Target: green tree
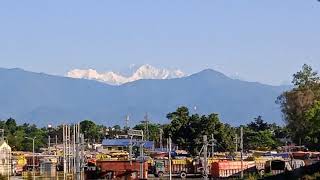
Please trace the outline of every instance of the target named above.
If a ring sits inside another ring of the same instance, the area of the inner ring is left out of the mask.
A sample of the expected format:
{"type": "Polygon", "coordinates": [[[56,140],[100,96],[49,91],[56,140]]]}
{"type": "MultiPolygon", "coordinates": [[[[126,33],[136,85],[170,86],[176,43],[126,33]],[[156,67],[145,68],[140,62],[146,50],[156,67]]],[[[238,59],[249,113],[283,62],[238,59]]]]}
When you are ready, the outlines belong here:
{"type": "Polygon", "coordinates": [[[93,121],[87,120],[83,120],[85,121],[80,122],[80,127],[81,131],[84,135],[85,139],[86,139],[90,142],[100,142],[102,139],[104,135],[103,134],[103,129],[100,129],[93,121]]]}
{"type": "Polygon", "coordinates": [[[255,120],[247,125],[249,129],[250,128],[252,130],[257,132],[258,131],[262,131],[267,130],[271,127],[267,124],[269,123],[264,122],[264,119],[263,121],[262,116],[258,116],[258,117],[253,119],[255,120]]]}
{"type": "MultiPolygon", "coordinates": [[[[149,140],[152,141],[159,142],[159,135],[161,127],[160,124],[149,123],[148,125],[148,129],[149,133],[147,136],[145,133],[145,137],[149,137],[148,141],[149,140]]],[[[138,130],[145,130],[145,124],[140,124],[136,125],[133,129],[138,130]]]]}
{"type": "Polygon", "coordinates": [[[312,67],[309,65],[305,64],[302,66],[302,70],[293,75],[293,79],[292,82],[296,87],[301,88],[309,88],[319,83],[320,77],[319,77],[317,72],[315,71],[313,71],[312,67]]]}
{"type": "Polygon", "coordinates": [[[168,114],[167,118],[171,121],[170,124],[165,127],[165,135],[168,136],[170,135],[172,137],[172,141],[181,148],[188,150],[192,155],[197,155],[201,148],[203,144],[203,135],[207,135],[210,140],[212,133],[217,141],[217,150],[222,150],[224,151],[233,149],[233,145],[234,131],[231,126],[223,124],[220,122],[217,114],[211,114],[207,116],[200,116],[197,114],[190,115],[188,108],[184,107],[179,107],[176,111],[168,114]]]}
{"type": "Polygon", "coordinates": [[[116,131],[120,131],[121,130],[121,126],[119,125],[114,125],[113,127],[116,131]]]}
{"type": "Polygon", "coordinates": [[[6,121],[5,125],[5,129],[9,132],[8,133],[12,134],[16,131],[17,127],[17,125],[15,119],[11,118],[10,118],[6,121]]]}
{"type": "Polygon", "coordinates": [[[273,150],[277,148],[277,146],[281,145],[281,139],[287,137],[283,128],[274,124],[270,124],[264,121],[261,116],[256,117],[253,122],[251,122],[244,127],[244,145],[245,149],[250,150],[273,150]]]}
{"type": "Polygon", "coordinates": [[[313,71],[312,67],[307,65],[303,65],[302,70],[293,75],[293,81],[294,87],[292,90],[284,92],[281,96],[278,97],[277,101],[281,106],[284,117],[286,123],[293,141],[297,144],[312,144],[310,134],[310,132],[313,128],[312,118],[307,118],[307,113],[312,107],[316,101],[320,100],[320,90],[319,77],[316,71],[313,71]]]}
{"type": "Polygon", "coordinates": [[[311,128],[308,133],[306,137],[309,143],[308,145],[313,149],[319,149],[318,144],[320,140],[320,101],[316,101],[312,107],[306,112],[306,121],[310,122],[311,124],[311,128]]]}
{"type": "Polygon", "coordinates": [[[15,150],[21,150],[25,149],[24,146],[25,139],[26,135],[23,129],[19,128],[19,130],[18,130],[13,134],[9,134],[7,137],[8,142],[12,149],[15,150]]]}
{"type": "Polygon", "coordinates": [[[37,125],[22,124],[24,125],[17,125],[16,121],[11,118],[7,120],[6,119],[5,123],[1,122],[0,126],[5,129],[5,135],[7,140],[9,144],[12,148],[13,150],[26,151],[32,151],[32,142],[30,139],[26,139],[26,137],[28,137],[32,138],[36,137],[35,144],[35,149],[38,153],[40,149],[40,148],[48,146],[47,145],[47,133],[44,129],[40,129],[35,126],[37,125]]]}

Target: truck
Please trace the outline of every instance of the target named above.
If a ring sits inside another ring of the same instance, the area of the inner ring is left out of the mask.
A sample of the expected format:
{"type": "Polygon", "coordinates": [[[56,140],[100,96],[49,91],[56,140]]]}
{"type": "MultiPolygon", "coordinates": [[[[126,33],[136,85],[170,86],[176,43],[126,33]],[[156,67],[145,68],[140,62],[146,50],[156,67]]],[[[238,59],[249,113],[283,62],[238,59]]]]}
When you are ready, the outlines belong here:
{"type": "Polygon", "coordinates": [[[265,171],[266,173],[270,173],[273,175],[281,174],[286,172],[290,172],[296,170],[295,173],[299,173],[299,170],[301,170],[301,168],[305,166],[305,162],[302,160],[295,159],[287,160],[283,160],[279,159],[277,160],[271,160],[266,162],[265,167],[265,171]]]}
{"type": "MultiPolygon", "coordinates": [[[[203,175],[203,169],[201,161],[195,160],[191,158],[187,158],[183,159],[172,159],[171,162],[171,170],[172,176],[178,176],[183,179],[187,178],[187,176],[198,176],[198,177],[203,175]]],[[[153,163],[153,173],[156,177],[160,177],[160,178],[169,174],[170,169],[169,168],[169,160],[167,159],[155,159],[153,163]]]]}

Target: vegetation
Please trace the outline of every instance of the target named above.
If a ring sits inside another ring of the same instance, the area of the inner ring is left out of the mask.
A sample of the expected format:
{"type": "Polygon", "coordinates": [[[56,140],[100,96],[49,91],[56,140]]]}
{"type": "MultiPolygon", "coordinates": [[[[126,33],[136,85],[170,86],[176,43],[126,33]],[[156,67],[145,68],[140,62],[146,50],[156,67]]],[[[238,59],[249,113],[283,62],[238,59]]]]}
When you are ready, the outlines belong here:
{"type": "Polygon", "coordinates": [[[245,149],[266,150],[273,150],[277,148],[279,146],[284,145],[285,142],[284,142],[287,137],[287,132],[286,128],[281,127],[276,125],[277,124],[269,124],[263,120],[261,116],[256,117],[254,121],[250,123],[246,126],[244,128],[244,147],[245,149]]]}
{"type": "Polygon", "coordinates": [[[99,143],[104,137],[105,135],[104,133],[106,128],[105,127],[100,125],[96,125],[93,121],[87,120],[83,120],[85,121],[80,122],[80,127],[81,133],[85,134],[84,135],[84,138],[94,143],[97,142],[99,143]]]}
{"type": "MultiPolygon", "coordinates": [[[[6,120],[0,121],[0,129],[4,129],[4,136],[14,151],[32,151],[33,143],[31,138],[35,138],[35,149],[38,153],[41,149],[48,146],[49,135],[51,138],[51,143],[57,142],[62,144],[62,139],[63,129],[62,125],[55,128],[39,128],[38,129],[36,125],[32,125],[25,123],[21,125],[17,125],[16,121],[11,118],[6,120]]],[[[115,128],[107,128],[101,125],[97,125],[93,122],[89,120],[85,120],[80,123],[81,132],[83,132],[87,142],[95,143],[93,142],[100,142],[105,137],[109,137],[114,138],[114,134],[117,134],[115,128]]]]}
{"type": "Polygon", "coordinates": [[[162,128],[163,127],[159,124],[149,123],[148,126],[148,135],[146,131],[145,132],[146,128],[146,125],[144,124],[140,124],[136,125],[133,129],[138,130],[142,130],[144,131],[145,139],[157,142],[159,141],[159,135],[162,128]]]}
{"type": "MultiPolygon", "coordinates": [[[[198,154],[203,144],[203,135],[208,135],[209,142],[212,140],[211,135],[213,135],[215,142],[215,151],[235,151],[235,134],[239,132],[239,128],[230,127],[230,125],[221,123],[217,114],[204,115],[194,114],[190,115],[188,108],[184,107],[180,107],[174,112],[168,114],[167,117],[171,120],[170,124],[163,125],[150,123],[148,126],[149,134],[145,137],[159,145],[159,135],[160,131],[163,131],[163,140],[171,136],[174,143],[181,149],[185,149],[195,155],[198,154]]],[[[36,137],[35,142],[35,148],[38,152],[40,148],[47,147],[48,142],[48,138],[50,135],[52,144],[56,141],[61,144],[62,140],[62,126],[58,126],[55,128],[38,128],[34,125],[25,124],[21,125],[17,125],[15,120],[11,118],[5,121],[0,121],[0,128],[5,129],[5,137],[7,137],[8,143],[12,146],[13,150],[32,151],[32,141],[30,138],[36,137]]],[[[245,148],[250,149],[271,149],[276,147],[279,143],[279,139],[284,137],[284,129],[274,124],[269,124],[264,122],[260,116],[246,126],[244,126],[245,132],[244,140],[246,145],[245,148]]],[[[87,142],[92,143],[98,143],[104,138],[116,138],[120,135],[125,135],[127,130],[122,130],[120,126],[106,127],[102,125],[98,125],[89,120],[85,120],[80,123],[81,132],[85,134],[84,135],[87,142]]],[[[138,124],[132,129],[145,130],[145,124],[138,124]]],[[[310,112],[311,117],[315,112],[310,112]]]]}
{"type": "Polygon", "coordinates": [[[184,107],[179,107],[176,112],[168,113],[167,117],[171,122],[165,129],[165,134],[167,137],[170,136],[172,137],[172,141],[181,148],[187,150],[193,154],[198,154],[203,144],[203,135],[208,135],[210,140],[210,135],[214,135],[215,140],[219,143],[216,150],[230,150],[230,151],[234,149],[233,141],[234,135],[234,128],[226,124],[220,122],[217,114],[211,114],[207,116],[201,116],[197,114],[190,115],[188,108],[184,107]]]}
{"type": "Polygon", "coordinates": [[[284,92],[278,99],[277,101],[281,106],[285,121],[291,137],[292,141],[296,144],[305,145],[312,149],[319,149],[316,145],[319,141],[319,116],[320,108],[319,104],[320,98],[320,78],[317,73],[313,70],[311,66],[304,64],[302,70],[293,75],[293,81],[294,87],[292,90],[284,92]]]}
{"type": "MultiPolygon", "coordinates": [[[[168,114],[168,118],[172,122],[165,128],[165,134],[174,137],[172,141],[180,147],[189,151],[194,155],[198,154],[203,144],[203,135],[208,135],[210,140],[212,133],[215,140],[216,147],[214,147],[216,151],[228,151],[232,152],[236,150],[236,142],[239,142],[240,132],[240,127],[235,128],[230,126],[231,125],[221,123],[217,114],[211,114],[207,116],[201,116],[197,114],[190,115],[188,109],[185,107],[180,107],[174,112],[168,114]],[[236,141],[236,135],[238,140],[236,141]]],[[[287,139],[287,129],[276,125],[277,124],[269,124],[264,121],[260,115],[250,123],[245,126],[242,126],[244,130],[244,149],[249,150],[253,149],[260,150],[274,150],[280,145],[284,145],[283,139],[287,139]]]]}
{"type": "Polygon", "coordinates": [[[7,139],[8,143],[9,143],[13,150],[17,150],[30,151],[32,150],[32,140],[26,138],[32,138],[36,137],[35,142],[35,149],[39,150],[39,148],[43,147],[46,142],[45,138],[46,136],[46,130],[44,129],[38,129],[35,125],[31,125],[27,124],[17,125],[15,120],[11,118],[7,119],[9,120],[4,121],[0,121],[0,129],[5,129],[4,136],[8,138],[7,139]]]}

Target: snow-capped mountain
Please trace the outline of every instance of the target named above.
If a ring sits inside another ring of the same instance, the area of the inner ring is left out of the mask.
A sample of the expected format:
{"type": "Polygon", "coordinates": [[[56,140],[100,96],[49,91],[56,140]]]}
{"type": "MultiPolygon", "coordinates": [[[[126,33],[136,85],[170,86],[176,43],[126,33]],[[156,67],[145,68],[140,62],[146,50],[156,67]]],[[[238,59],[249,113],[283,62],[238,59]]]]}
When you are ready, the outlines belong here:
{"type": "Polygon", "coordinates": [[[126,83],[131,82],[142,79],[165,79],[180,78],[185,76],[185,73],[180,70],[179,70],[160,69],[147,64],[141,66],[130,76],[125,76],[120,73],[110,72],[104,72],[100,73],[95,70],[91,69],[84,70],[82,69],[76,69],[72,70],[67,73],[67,77],[73,78],[84,79],[94,80],[112,85],[120,85],[126,83]]]}

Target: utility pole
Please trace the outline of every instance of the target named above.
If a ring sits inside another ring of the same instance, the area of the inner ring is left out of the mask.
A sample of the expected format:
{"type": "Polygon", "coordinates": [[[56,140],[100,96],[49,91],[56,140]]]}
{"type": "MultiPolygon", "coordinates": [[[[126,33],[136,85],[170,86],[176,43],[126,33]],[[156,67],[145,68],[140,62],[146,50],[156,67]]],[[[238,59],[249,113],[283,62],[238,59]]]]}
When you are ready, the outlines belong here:
{"type": "Polygon", "coordinates": [[[214,156],[214,149],[215,143],[214,134],[212,134],[212,150],[211,155],[213,159],[214,156]]]}
{"type": "Polygon", "coordinates": [[[72,169],[71,166],[71,158],[72,160],[71,155],[71,128],[69,124],[68,126],[68,173],[70,173],[72,169]]]}
{"type": "Polygon", "coordinates": [[[207,135],[204,135],[203,138],[204,147],[203,151],[204,157],[204,162],[203,164],[204,168],[203,166],[204,170],[203,179],[206,180],[208,179],[208,173],[207,169],[208,167],[207,162],[208,164],[208,157],[207,159],[208,155],[208,144],[207,135]]]}
{"type": "Polygon", "coordinates": [[[142,130],[142,137],[141,135],[142,139],[142,142],[140,144],[140,156],[141,160],[140,167],[140,176],[143,180],[144,178],[144,154],[143,150],[144,144],[144,134],[142,130]]]}
{"type": "Polygon", "coordinates": [[[64,180],[66,179],[66,166],[67,168],[66,163],[66,125],[63,125],[63,164],[64,176],[64,180]]]}
{"type": "Polygon", "coordinates": [[[149,124],[148,113],[146,113],[144,117],[144,120],[140,122],[144,124],[144,128],[145,140],[148,141],[149,139],[149,126],[148,128],[149,124]]]}
{"type": "Polygon", "coordinates": [[[75,128],[75,133],[74,131],[75,137],[75,153],[76,151],[75,158],[75,162],[76,176],[76,180],[80,180],[81,179],[81,175],[80,162],[81,164],[80,155],[80,150],[79,146],[80,140],[80,124],[76,124],[74,130],[75,128]]]}
{"type": "Polygon", "coordinates": [[[129,115],[127,115],[125,121],[125,130],[129,129],[129,122],[130,118],[129,115]]]}
{"type": "Polygon", "coordinates": [[[64,152],[64,177],[66,177],[67,173],[70,173],[71,169],[71,140],[70,136],[71,134],[70,129],[70,125],[63,125],[63,136],[64,152]]]}
{"type": "MultiPolygon", "coordinates": [[[[80,163],[81,175],[81,180],[84,180],[84,163],[85,165],[84,159],[85,153],[84,155],[85,146],[84,135],[82,132],[80,135],[81,153],[80,163]]],[[[80,131],[80,127],[79,125],[79,129],[80,131]]]]}
{"type": "Polygon", "coordinates": [[[71,151],[72,156],[71,154],[72,158],[71,156],[72,162],[72,168],[71,168],[73,172],[72,173],[73,178],[76,179],[76,174],[77,176],[76,172],[77,168],[76,170],[76,157],[77,159],[76,155],[77,151],[76,153],[76,124],[73,124],[72,131],[72,153],[71,151]]]}
{"type": "Polygon", "coordinates": [[[48,124],[47,128],[48,132],[48,154],[51,155],[51,136],[50,133],[51,135],[51,131],[52,125],[51,124],[48,124]]]}
{"type": "Polygon", "coordinates": [[[170,135],[168,140],[169,146],[169,153],[168,151],[169,155],[168,153],[169,159],[169,180],[172,180],[172,169],[171,154],[171,150],[172,152],[171,148],[172,150],[171,143],[171,137],[170,135]]]}
{"type": "Polygon", "coordinates": [[[130,139],[129,150],[129,155],[130,165],[132,165],[132,157],[133,145],[133,141],[132,143],[133,139],[133,137],[134,136],[130,135],[130,139]]]}
{"type": "Polygon", "coordinates": [[[161,151],[163,151],[163,139],[162,134],[163,136],[163,131],[160,127],[159,131],[160,137],[159,138],[159,142],[161,151]]]}
{"type": "Polygon", "coordinates": [[[48,151],[50,155],[51,153],[51,147],[50,149],[51,145],[51,138],[49,134],[48,139],[48,151]]]}
{"type": "Polygon", "coordinates": [[[240,141],[241,155],[241,178],[242,180],[244,176],[243,167],[243,127],[241,127],[240,132],[240,139],[241,137],[240,141]]]}
{"type": "Polygon", "coordinates": [[[141,141],[136,143],[140,144],[139,145],[140,153],[140,173],[139,177],[140,179],[144,179],[144,164],[145,166],[144,150],[143,150],[145,142],[144,141],[144,134],[143,130],[137,130],[129,129],[128,131],[128,135],[131,137],[130,142],[130,146],[129,148],[130,152],[129,156],[130,154],[130,161],[131,163],[132,146],[132,137],[135,136],[141,137],[141,141]]]}
{"type": "Polygon", "coordinates": [[[143,147],[144,145],[142,141],[140,144],[140,160],[141,158],[140,162],[141,160],[140,165],[140,178],[143,179],[144,179],[144,154],[143,147]]]}
{"type": "Polygon", "coordinates": [[[235,148],[235,152],[238,152],[238,134],[235,134],[235,143],[236,147],[235,148]]]}
{"type": "Polygon", "coordinates": [[[24,137],[27,139],[33,140],[32,141],[33,147],[32,145],[33,149],[32,147],[33,151],[32,160],[33,165],[32,165],[33,179],[35,180],[35,141],[36,137],[32,138],[28,137],[24,137]]]}
{"type": "Polygon", "coordinates": [[[35,179],[35,138],[36,138],[35,136],[32,140],[33,144],[33,179],[35,179]]]}

